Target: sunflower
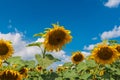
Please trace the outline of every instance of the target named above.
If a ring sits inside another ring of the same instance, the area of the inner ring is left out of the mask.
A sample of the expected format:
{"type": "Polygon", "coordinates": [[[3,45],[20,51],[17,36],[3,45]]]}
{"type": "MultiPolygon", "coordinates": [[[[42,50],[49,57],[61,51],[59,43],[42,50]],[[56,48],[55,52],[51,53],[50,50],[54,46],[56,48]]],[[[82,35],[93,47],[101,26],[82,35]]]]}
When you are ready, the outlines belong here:
{"type": "Polygon", "coordinates": [[[71,58],[71,59],[74,64],[78,64],[82,61],[84,60],[84,55],[79,51],[75,52],[73,52],[73,54],[71,58]]]}
{"type": "Polygon", "coordinates": [[[36,67],[36,69],[38,72],[42,71],[42,66],[37,65],[39,66],[36,67]]]}
{"type": "Polygon", "coordinates": [[[63,71],[64,69],[64,67],[62,66],[58,66],[56,71],[58,72],[58,73],[63,71]]]}
{"type": "Polygon", "coordinates": [[[10,57],[11,55],[12,57],[12,55],[14,51],[14,50],[10,42],[11,41],[7,41],[2,39],[0,41],[0,59],[4,60],[10,57]]]}
{"type": "Polygon", "coordinates": [[[109,46],[105,44],[101,45],[99,45],[93,49],[91,57],[93,59],[98,63],[103,64],[109,64],[113,63],[117,58],[118,60],[119,55],[118,51],[114,48],[111,46],[109,46]]]}
{"type": "Polygon", "coordinates": [[[1,72],[0,76],[0,80],[22,80],[22,77],[19,73],[19,72],[12,70],[6,70],[2,72],[1,72]]]}
{"type": "Polygon", "coordinates": [[[54,27],[48,30],[50,31],[46,31],[46,34],[44,36],[45,38],[44,45],[47,51],[54,51],[52,50],[58,51],[62,49],[62,46],[66,45],[65,44],[70,42],[72,38],[71,34],[70,36],[70,31],[65,29],[63,26],[60,26],[56,24],[51,25],[54,27]]]}
{"type": "Polygon", "coordinates": [[[53,71],[53,69],[48,70],[52,73],[53,71]]]}
{"type": "Polygon", "coordinates": [[[23,67],[19,72],[22,76],[23,78],[27,78],[28,76],[28,68],[23,67]]]}
{"type": "Polygon", "coordinates": [[[99,73],[100,76],[103,76],[105,72],[105,70],[101,70],[99,73]]]}

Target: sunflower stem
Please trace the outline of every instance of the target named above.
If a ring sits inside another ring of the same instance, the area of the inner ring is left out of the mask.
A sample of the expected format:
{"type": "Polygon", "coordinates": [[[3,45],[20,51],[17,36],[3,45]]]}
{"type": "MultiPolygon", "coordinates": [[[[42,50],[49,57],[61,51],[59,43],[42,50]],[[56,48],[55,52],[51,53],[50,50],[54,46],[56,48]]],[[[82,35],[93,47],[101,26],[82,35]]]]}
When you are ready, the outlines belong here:
{"type": "Polygon", "coordinates": [[[46,49],[44,49],[43,54],[43,58],[45,58],[46,49]]]}

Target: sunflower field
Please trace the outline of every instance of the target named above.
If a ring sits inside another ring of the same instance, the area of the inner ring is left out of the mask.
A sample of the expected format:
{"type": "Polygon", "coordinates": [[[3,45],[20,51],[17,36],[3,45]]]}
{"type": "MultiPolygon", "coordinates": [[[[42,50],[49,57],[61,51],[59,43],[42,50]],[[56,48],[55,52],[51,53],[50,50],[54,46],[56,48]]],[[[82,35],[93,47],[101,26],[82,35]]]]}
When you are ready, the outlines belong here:
{"type": "Polygon", "coordinates": [[[14,53],[14,49],[12,45],[12,42],[7,40],[1,39],[0,40],[0,80],[120,80],[120,45],[117,41],[113,40],[104,40],[100,43],[95,45],[95,47],[91,51],[89,56],[86,56],[79,50],[72,52],[71,53],[71,62],[67,62],[65,63],[61,66],[59,66],[55,69],[49,68],[51,69],[47,69],[49,66],[55,62],[60,62],[60,60],[54,57],[50,54],[48,54],[54,51],[57,52],[65,48],[65,45],[72,41],[71,31],[64,28],[64,26],[60,26],[57,22],[57,24],[52,24],[53,28],[46,28],[44,32],[39,32],[41,33],[34,34],[34,37],[41,37],[45,39],[44,42],[36,42],[26,45],[26,47],[36,46],[39,47],[40,51],[42,51],[40,54],[36,54],[35,56],[35,60],[24,60],[19,56],[12,56],[14,53]]]}

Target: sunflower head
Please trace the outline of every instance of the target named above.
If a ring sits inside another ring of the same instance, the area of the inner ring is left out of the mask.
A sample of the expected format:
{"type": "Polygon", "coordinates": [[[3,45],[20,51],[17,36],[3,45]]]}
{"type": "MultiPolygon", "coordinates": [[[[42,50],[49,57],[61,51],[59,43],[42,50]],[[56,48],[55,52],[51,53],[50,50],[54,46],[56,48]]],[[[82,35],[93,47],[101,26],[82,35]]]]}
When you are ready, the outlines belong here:
{"type": "Polygon", "coordinates": [[[52,73],[53,71],[53,69],[48,70],[52,73]]]}
{"type": "Polygon", "coordinates": [[[65,44],[70,42],[72,38],[71,34],[70,36],[70,31],[65,29],[63,26],[60,26],[56,24],[51,25],[54,27],[48,30],[50,31],[46,31],[46,34],[44,36],[45,38],[44,45],[47,51],[54,51],[52,50],[58,51],[62,49],[62,46],[66,45],[65,44]]]}
{"type": "Polygon", "coordinates": [[[62,66],[58,66],[56,71],[58,72],[58,73],[63,71],[64,69],[64,67],[62,66]]]}
{"type": "Polygon", "coordinates": [[[78,64],[82,61],[84,60],[84,55],[79,51],[75,52],[73,52],[73,54],[71,58],[71,59],[74,64],[78,64]]]}
{"type": "Polygon", "coordinates": [[[22,76],[23,78],[27,78],[28,76],[28,68],[24,68],[26,67],[22,68],[19,72],[22,76]]]}
{"type": "Polygon", "coordinates": [[[22,80],[22,77],[19,73],[19,72],[12,70],[4,70],[6,71],[2,71],[0,76],[0,80],[22,80]]]}
{"type": "Polygon", "coordinates": [[[109,64],[113,63],[116,59],[118,59],[119,54],[118,54],[117,50],[112,47],[113,46],[103,45],[99,45],[93,49],[91,57],[93,58],[91,59],[94,59],[97,63],[104,64],[109,64]]]}
{"type": "Polygon", "coordinates": [[[39,64],[36,68],[36,69],[39,73],[42,69],[42,66],[39,66],[39,64]]]}
{"type": "Polygon", "coordinates": [[[0,59],[4,60],[10,57],[11,55],[12,57],[12,55],[14,51],[14,50],[10,42],[11,41],[7,41],[2,39],[0,41],[0,59]]]}
{"type": "Polygon", "coordinates": [[[105,72],[105,70],[101,70],[99,73],[100,76],[103,76],[105,72]]]}

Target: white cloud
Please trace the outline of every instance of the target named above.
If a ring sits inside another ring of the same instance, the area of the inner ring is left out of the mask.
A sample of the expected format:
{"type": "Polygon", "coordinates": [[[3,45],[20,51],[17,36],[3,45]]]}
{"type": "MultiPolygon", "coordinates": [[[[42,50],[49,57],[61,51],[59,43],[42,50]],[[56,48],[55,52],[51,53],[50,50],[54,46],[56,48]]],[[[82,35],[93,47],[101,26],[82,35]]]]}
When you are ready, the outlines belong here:
{"type": "Polygon", "coordinates": [[[20,56],[24,59],[34,59],[34,55],[37,53],[40,53],[40,50],[36,47],[26,47],[28,43],[27,42],[27,41],[22,40],[23,36],[23,34],[19,33],[11,33],[3,34],[5,33],[0,33],[0,39],[10,40],[11,41],[14,48],[15,52],[13,56],[20,56]]]}
{"type": "Polygon", "coordinates": [[[80,52],[82,53],[86,56],[85,57],[90,55],[91,53],[90,52],[82,51],[80,52]]]}
{"type": "Polygon", "coordinates": [[[70,56],[67,56],[65,52],[62,50],[58,52],[53,52],[49,54],[51,54],[56,58],[60,59],[62,63],[63,62],[70,62],[71,60],[70,61],[70,56]]]}
{"type": "Polygon", "coordinates": [[[101,37],[102,41],[104,39],[108,39],[120,37],[120,26],[117,27],[116,25],[113,29],[113,30],[103,32],[100,37],[101,37]]]}
{"type": "Polygon", "coordinates": [[[84,50],[92,50],[93,49],[95,45],[93,44],[92,44],[88,46],[85,45],[84,48],[84,50]]]}
{"type": "Polygon", "coordinates": [[[118,7],[120,3],[120,0],[107,0],[109,1],[105,3],[104,6],[111,8],[118,7]]]}
{"type": "Polygon", "coordinates": [[[35,42],[44,42],[44,38],[37,38],[39,39],[35,42]]]}

